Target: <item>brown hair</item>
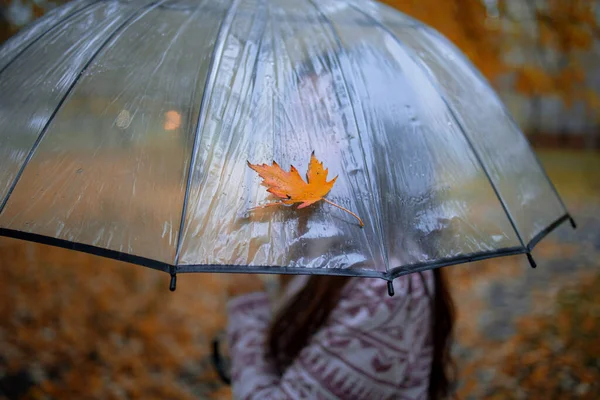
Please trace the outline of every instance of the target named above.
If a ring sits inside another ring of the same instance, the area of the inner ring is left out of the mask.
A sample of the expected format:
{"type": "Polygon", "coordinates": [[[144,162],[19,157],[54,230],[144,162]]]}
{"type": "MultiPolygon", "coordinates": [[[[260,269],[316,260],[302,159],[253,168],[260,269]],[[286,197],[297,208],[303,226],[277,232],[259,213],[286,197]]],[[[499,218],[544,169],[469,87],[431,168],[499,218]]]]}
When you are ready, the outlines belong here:
{"type": "MultiPolygon", "coordinates": [[[[271,326],[268,339],[268,347],[281,374],[286,369],[308,343],[310,338],[325,322],[327,318],[339,301],[342,291],[350,278],[334,276],[312,276],[304,288],[297,293],[283,308],[277,316],[271,326]]],[[[435,291],[432,301],[432,324],[431,329],[434,348],[429,390],[429,396],[431,400],[444,398],[451,395],[455,376],[450,352],[451,336],[454,321],[455,311],[446,280],[438,268],[434,273],[435,291]]]]}

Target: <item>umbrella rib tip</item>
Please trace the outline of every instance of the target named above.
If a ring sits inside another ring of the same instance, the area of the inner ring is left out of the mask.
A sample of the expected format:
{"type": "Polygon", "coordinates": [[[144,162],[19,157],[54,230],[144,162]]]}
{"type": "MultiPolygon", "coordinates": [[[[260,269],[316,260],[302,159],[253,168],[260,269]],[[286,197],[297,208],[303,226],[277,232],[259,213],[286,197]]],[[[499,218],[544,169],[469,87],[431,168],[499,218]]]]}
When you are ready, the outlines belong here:
{"type": "Polygon", "coordinates": [[[171,277],[170,284],[169,288],[171,292],[174,292],[176,289],[177,277],[175,273],[171,273],[171,277]]]}
{"type": "Polygon", "coordinates": [[[572,216],[569,216],[569,220],[571,225],[573,229],[576,229],[577,227],[577,225],[575,221],[572,216]]]}
{"type": "Polygon", "coordinates": [[[395,293],[393,285],[393,281],[388,281],[387,284],[388,291],[388,295],[391,297],[394,296],[395,293]]]}
{"type": "Polygon", "coordinates": [[[531,267],[536,269],[537,265],[531,254],[532,253],[526,253],[527,255],[527,257],[531,267]]]}

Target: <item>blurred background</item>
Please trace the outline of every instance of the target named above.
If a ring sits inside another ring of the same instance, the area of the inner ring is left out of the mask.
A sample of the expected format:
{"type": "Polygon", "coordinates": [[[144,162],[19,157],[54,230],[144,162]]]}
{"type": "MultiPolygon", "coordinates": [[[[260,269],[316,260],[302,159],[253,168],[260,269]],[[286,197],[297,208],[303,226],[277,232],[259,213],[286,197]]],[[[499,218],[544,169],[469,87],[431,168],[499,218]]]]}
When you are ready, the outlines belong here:
{"type": "MultiPolygon", "coordinates": [[[[459,399],[600,399],[600,261],[600,0],[387,0],[390,5],[438,29],[466,53],[496,89],[528,137],[579,226],[575,232],[565,224],[540,243],[534,252],[539,268],[531,270],[525,257],[509,257],[447,268],[459,314],[454,352],[460,374],[459,399]]],[[[220,383],[210,365],[210,340],[226,326],[224,311],[226,275],[200,274],[181,277],[176,294],[167,291],[168,277],[162,273],[111,260],[12,239],[0,239],[0,399],[158,399],[229,398],[229,389],[220,383]]],[[[0,43],[63,2],[40,0],[0,0],[0,43]]]]}

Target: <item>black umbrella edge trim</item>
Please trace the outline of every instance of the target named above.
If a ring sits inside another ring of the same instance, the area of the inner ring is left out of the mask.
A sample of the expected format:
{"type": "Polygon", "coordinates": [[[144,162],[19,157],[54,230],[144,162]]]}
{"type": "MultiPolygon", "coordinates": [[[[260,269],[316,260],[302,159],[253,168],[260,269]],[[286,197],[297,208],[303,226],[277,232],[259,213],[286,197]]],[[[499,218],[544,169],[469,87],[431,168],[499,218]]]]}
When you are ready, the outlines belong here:
{"type": "Polygon", "coordinates": [[[177,273],[195,273],[199,272],[220,273],[248,273],[271,274],[300,275],[318,275],[341,276],[365,277],[386,279],[385,273],[372,270],[366,270],[347,268],[308,268],[304,267],[274,266],[267,265],[263,266],[231,265],[225,265],[204,264],[200,265],[177,265],[177,273]]]}
{"type": "Polygon", "coordinates": [[[478,252],[463,256],[442,259],[431,262],[424,262],[393,268],[389,276],[384,277],[384,279],[392,280],[396,278],[404,275],[447,266],[451,265],[455,265],[498,257],[523,254],[527,254],[531,264],[532,258],[530,253],[537,244],[546,236],[567,220],[572,221],[572,217],[568,214],[561,216],[532,238],[525,248],[517,247],[512,247],[489,252],[478,252]]]}
{"type": "Polygon", "coordinates": [[[528,252],[527,249],[519,247],[511,247],[503,249],[487,252],[481,252],[473,253],[463,256],[446,258],[430,262],[424,262],[407,265],[399,267],[393,268],[389,276],[389,277],[384,278],[392,280],[401,276],[414,273],[443,267],[452,265],[456,265],[498,257],[524,254],[528,252]]]}
{"type": "Polygon", "coordinates": [[[30,232],[26,232],[5,228],[0,228],[0,236],[4,236],[38,243],[68,249],[100,256],[139,265],[166,272],[170,272],[170,265],[162,262],[143,257],[91,245],[74,242],[68,240],[55,238],[30,232]]]}
{"type": "Polygon", "coordinates": [[[547,235],[563,223],[568,220],[570,221],[573,228],[575,229],[574,220],[569,214],[565,214],[556,220],[546,228],[533,237],[530,241],[527,246],[527,250],[530,251],[547,235]]]}
{"type": "Polygon", "coordinates": [[[353,276],[357,277],[380,278],[389,281],[401,276],[426,270],[504,256],[527,254],[547,235],[567,220],[573,220],[569,214],[565,214],[537,234],[529,243],[527,248],[513,247],[487,252],[480,252],[462,256],[447,258],[430,262],[419,263],[393,268],[389,274],[370,270],[350,269],[319,269],[300,267],[274,266],[218,265],[211,264],[201,265],[181,265],[177,266],[143,257],[118,251],[46,236],[34,233],[21,231],[5,228],[0,228],[0,236],[9,237],[44,244],[90,254],[143,266],[168,273],[172,276],[176,273],[194,273],[198,272],[211,273],[250,273],[273,274],[353,276]]]}

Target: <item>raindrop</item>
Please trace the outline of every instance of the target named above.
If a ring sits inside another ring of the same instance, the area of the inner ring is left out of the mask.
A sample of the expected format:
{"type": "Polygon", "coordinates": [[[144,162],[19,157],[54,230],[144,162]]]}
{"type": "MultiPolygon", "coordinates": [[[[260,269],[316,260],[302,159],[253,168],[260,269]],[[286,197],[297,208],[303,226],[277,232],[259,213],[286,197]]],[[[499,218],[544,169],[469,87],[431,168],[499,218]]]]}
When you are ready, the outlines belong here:
{"type": "Polygon", "coordinates": [[[128,110],[121,110],[121,111],[118,115],[115,121],[115,125],[120,128],[124,129],[128,128],[131,123],[132,118],[128,110]]]}

